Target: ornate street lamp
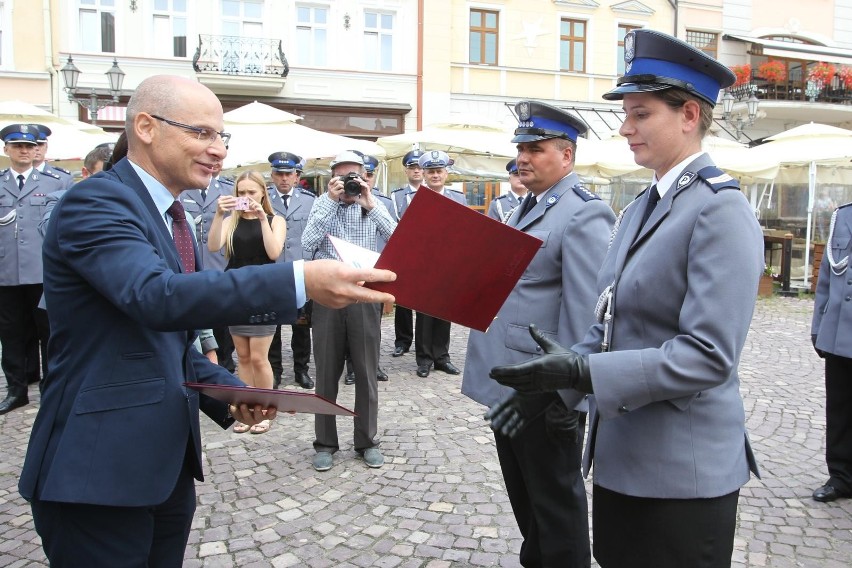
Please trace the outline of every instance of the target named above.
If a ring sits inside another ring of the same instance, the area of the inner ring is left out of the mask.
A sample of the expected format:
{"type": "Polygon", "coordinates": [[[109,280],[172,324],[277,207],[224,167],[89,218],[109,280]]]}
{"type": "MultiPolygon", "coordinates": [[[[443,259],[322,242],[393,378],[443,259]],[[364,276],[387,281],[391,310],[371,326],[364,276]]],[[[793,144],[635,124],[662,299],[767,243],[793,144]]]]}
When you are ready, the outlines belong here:
{"type": "Polygon", "coordinates": [[[92,125],[97,125],[97,114],[100,109],[119,101],[122,91],[122,86],[125,74],[119,67],[115,58],[112,66],[106,73],[109,82],[110,98],[100,95],[91,87],[89,94],[81,93],[78,84],[79,78],[82,73],[74,64],[70,54],[67,61],[60,71],[69,100],[77,103],[88,110],[92,125]]]}
{"type": "Polygon", "coordinates": [[[757,118],[759,104],[759,100],[756,96],[754,89],[750,89],[750,95],[746,101],[747,115],[747,120],[741,115],[733,116],[733,108],[739,97],[735,97],[730,90],[725,90],[722,99],[722,107],[723,111],[722,116],[723,120],[735,130],[737,140],[739,140],[746,126],[752,126],[757,118]]]}

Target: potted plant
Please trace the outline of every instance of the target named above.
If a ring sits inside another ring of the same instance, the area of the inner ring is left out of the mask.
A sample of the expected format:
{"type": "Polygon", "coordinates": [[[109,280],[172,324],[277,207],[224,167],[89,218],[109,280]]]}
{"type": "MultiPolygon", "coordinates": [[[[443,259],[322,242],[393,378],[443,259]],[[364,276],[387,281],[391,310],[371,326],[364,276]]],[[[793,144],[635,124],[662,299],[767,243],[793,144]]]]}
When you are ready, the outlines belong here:
{"type": "Polygon", "coordinates": [[[847,88],[847,89],[852,88],[852,67],[848,66],[841,66],[837,72],[837,75],[840,81],[842,87],[847,88]]]}
{"type": "Polygon", "coordinates": [[[735,65],[730,68],[736,76],[736,80],[733,86],[735,87],[747,84],[751,81],[751,77],[752,69],[750,64],[745,64],[741,65],[735,65]]]}
{"type": "Polygon", "coordinates": [[[759,297],[768,297],[773,295],[774,287],[774,275],[772,271],[772,267],[767,264],[759,281],[758,294],[759,297]]]}
{"type": "Polygon", "coordinates": [[[819,62],[810,69],[808,76],[808,80],[824,85],[828,85],[836,73],[836,70],[833,64],[823,62],[819,62]]]}
{"type": "Polygon", "coordinates": [[[776,60],[768,60],[765,62],[761,63],[758,69],[758,76],[772,83],[779,83],[785,81],[787,76],[786,66],[782,61],[776,60]]]}

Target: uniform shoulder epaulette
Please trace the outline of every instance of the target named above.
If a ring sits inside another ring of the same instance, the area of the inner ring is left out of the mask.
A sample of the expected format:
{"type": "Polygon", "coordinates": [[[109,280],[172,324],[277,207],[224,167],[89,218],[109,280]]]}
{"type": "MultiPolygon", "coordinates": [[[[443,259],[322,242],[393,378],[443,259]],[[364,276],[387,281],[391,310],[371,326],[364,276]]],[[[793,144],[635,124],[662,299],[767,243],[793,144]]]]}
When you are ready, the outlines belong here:
{"type": "Polygon", "coordinates": [[[508,194],[503,194],[493,199],[499,200],[508,199],[508,194]]]}
{"type": "Polygon", "coordinates": [[[0,169],[0,176],[5,175],[9,170],[9,168],[4,168],[6,169],[0,169]]]}
{"type": "Polygon", "coordinates": [[[51,165],[50,167],[54,170],[57,171],[61,172],[68,175],[72,175],[70,171],[58,166],[51,165]]]}
{"type": "Polygon", "coordinates": [[[232,178],[224,177],[219,177],[218,180],[220,183],[224,183],[230,185],[234,185],[234,181],[232,178]]]}
{"type": "Polygon", "coordinates": [[[311,197],[315,198],[316,196],[314,193],[306,189],[300,187],[299,189],[300,193],[305,195],[311,197]]]}
{"type": "Polygon", "coordinates": [[[38,172],[43,175],[57,180],[61,179],[61,176],[53,172],[44,171],[42,172],[38,172]]]}
{"type": "Polygon", "coordinates": [[[464,192],[460,190],[454,189],[450,189],[450,191],[453,191],[460,194],[464,194],[464,192]]]}
{"type": "Polygon", "coordinates": [[[725,189],[740,189],[739,182],[724,171],[715,166],[707,166],[697,172],[697,176],[704,180],[711,188],[715,192],[725,189]]]}
{"type": "Polygon", "coordinates": [[[393,190],[392,193],[395,193],[406,190],[408,187],[409,186],[404,186],[406,187],[403,187],[393,190]]]}
{"type": "Polygon", "coordinates": [[[572,188],[576,194],[585,201],[600,200],[601,198],[596,194],[581,185],[576,185],[572,188]]]}

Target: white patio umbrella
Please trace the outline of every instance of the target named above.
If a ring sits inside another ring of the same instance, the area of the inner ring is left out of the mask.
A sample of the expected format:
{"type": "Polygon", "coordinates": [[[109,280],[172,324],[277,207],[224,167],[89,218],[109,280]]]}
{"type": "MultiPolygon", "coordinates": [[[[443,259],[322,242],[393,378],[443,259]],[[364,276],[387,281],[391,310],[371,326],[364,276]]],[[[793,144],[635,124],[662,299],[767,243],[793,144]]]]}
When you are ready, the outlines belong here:
{"type": "MultiPolygon", "coordinates": [[[[836,181],[837,171],[852,172],[852,130],[816,123],[810,123],[798,126],[768,138],[769,142],[749,150],[750,155],[756,160],[773,159],[780,163],[781,167],[778,177],[789,183],[808,183],[808,193],[806,239],[804,253],[805,268],[810,265],[809,250],[811,239],[811,225],[814,205],[816,185],[822,176],[832,176],[831,181],[836,181]]],[[[804,270],[803,285],[807,286],[808,270],[804,270]]]]}
{"type": "Polygon", "coordinates": [[[232,135],[224,165],[224,170],[244,169],[248,166],[268,164],[268,155],[278,151],[289,151],[301,156],[307,161],[312,168],[321,168],[327,165],[328,160],[344,150],[356,150],[382,159],[385,154],[384,149],[372,142],[320,131],[295,123],[300,117],[258,102],[254,102],[225,113],[224,129],[232,135]]]}

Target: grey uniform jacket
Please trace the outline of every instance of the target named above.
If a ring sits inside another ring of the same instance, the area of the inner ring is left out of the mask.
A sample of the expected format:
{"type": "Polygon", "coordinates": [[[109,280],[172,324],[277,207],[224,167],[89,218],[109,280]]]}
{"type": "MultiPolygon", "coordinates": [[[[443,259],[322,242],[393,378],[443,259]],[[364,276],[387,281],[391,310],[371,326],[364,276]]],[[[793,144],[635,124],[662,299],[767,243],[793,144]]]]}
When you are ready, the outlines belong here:
{"type": "Polygon", "coordinates": [[[852,358],[852,272],[848,267],[849,258],[852,253],[852,204],[847,204],[837,209],[833,227],[820,267],[815,299],[811,333],[816,337],[815,345],[817,349],[841,357],[852,358]],[[829,249],[835,262],[834,268],[830,265],[829,249]],[[839,265],[845,257],[847,262],[839,265]]]}
{"type": "Polygon", "coordinates": [[[59,179],[61,185],[61,189],[69,189],[74,183],[74,176],[69,171],[62,168],[51,166],[49,163],[45,162],[41,169],[41,173],[47,173],[48,175],[55,176],[59,179]]]}
{"type": "MultiPolygon", "coordinates": [[[[372,188],[372,192],[377,201],[382,203],[395,221],[399,220],[393,215],[393,203],[392,199],[381,192],[377,187],[372,188]]],[[[377,252],[381,252],[384,248],[387,242],[387,241],[380,231],[377,230],[377,252]]]]}
{"type": "MultiPolygon", "coordinates": [[[[462,387],[463,394],[480,403],[489,406],[508,394],[512,390],[489,378],[489,372],[492,366],[519,363],[541,354],[541,349],[530,336],[528,329],[529,323],[535,323],[544,334],[565,346],[579,342],[594,321],[594,307],[598,296],[596,277],[606,252],[615,216],[611,208],[596,196],[582,187],[576,174],[572,173],[557,183],[535,207],[519,222],[517,210],[508,221],[509,225],[542,240],[540,248],[498,313],[497,317],[486,333],[470,330],[462,387]]],[[[566,391],[563,398],[571,409],[584,399],[575,391],[566,391]]],[[[498,248],[490,253],[501,254],[498,248]]]]}
{"type": "Polygon", "coordinates": [[[518,205],[520,201],[514,193],[511,192],[497,197],[491,201],[487,215],[492,218],[501,222],[506,221],[506,214],[511,212],[518,205]]]}
{"type": "Polygon", "coordinates": [[[283,254],[279,256],[277,262],[289,262],[299,260],[310,260],[310,254],[306,257],[301,242],[301,237],[307,223],[309,214],[316,196],[310,192],[300,188],[293,188],[286,210],[276,187],[270,187],[268,191],[273,210],[279,215],[286,219],[286,234],[283,254]]]}
{"type": "Polygon", "coordinates": [[[58,175],[51,173],[43,173],[33,169],[24,183],[23,188],[19,190],[15,172],[9,169],[0,172],[0,286],[12,286],[42,283],[42,250],[43,236],[39,231],[48,195],[63,188],[63,184],[58,175]]]}
{"type": "MultiPolygon", "coordinates": [[[[392,191],[391,198],[393,207],[390,211],[395,220],[399,221],[416,193],[410,186],[408,186],[392,191]]],[[[464,193],[456,190],[450,189],[445,187],[443,190],[443,195],[463,205],[467,206],[467,201],[464,193]]],[[[423,185],[416,191],[425,190],[430,190],[427,186],[423,185]]]]}
{"type": "Polygon", "coordinates": [[[201,256],[200,262],[202,271],[213,269],[223,271],[227,263],[224,253],[224,248],[214,252],[209,251],[207,245],[210,228],[217,209],[217,202],[219,197],[225,195],[233,195],[234,189],[233,181],[225,178],[216,177],[211,179],[207,189],[206,198],[202,198],[201,190],[196,189],[184,191],[180,197],[181,202],[187,213],[188,218],[194,223],[197,243],[201,256]]]}
{"type": "Polygon", "coordinates": [[[594,389],[584,467],[586,474],[594,458],[594,484],[631,496],[680,499],[717,497],[733,492],[749,480],[749,469],[758,473],[747,435],[737,369],[754,309],[758,282],[764,265],[762,233],[749,204],[734,180],[715,167],[705,153],[687,166],[656,207],[643,228],[639,229],[646,199],[638,199],[626,209],[599,276],[599,287],[614,282],[610,353],[600,353],[604,325],[596,323],[576,350],[588,354],[594,389]]]}

